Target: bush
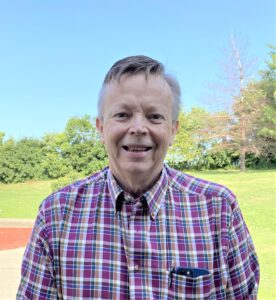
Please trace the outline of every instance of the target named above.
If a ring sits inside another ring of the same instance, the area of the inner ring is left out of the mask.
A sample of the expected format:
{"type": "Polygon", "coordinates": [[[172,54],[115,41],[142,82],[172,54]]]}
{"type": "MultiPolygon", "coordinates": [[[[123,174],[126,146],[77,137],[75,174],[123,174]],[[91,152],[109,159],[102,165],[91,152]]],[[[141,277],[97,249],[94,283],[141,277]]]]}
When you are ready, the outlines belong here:
{"type": "Polygon", "coordinates": [[[29,139],[25,138],[17,142],[14,141],[8,142],[0,147],[0,182],[7,183],[18,182],[22,182],[33,179],[43,179],[43,174],[42,159],[43,161],[42,145],[40,141],[35,139],[29,139]]]}
{"type": "Polygon", "coordinates": [[[72,183],[83,178],[85,176],[81,173],[73,172],[71,172],[66,175],[66,176],[59,178],[55,180],[51,183],[51,188],[53,192],[58,190],[62,188],[67,185],[72,183]]]}

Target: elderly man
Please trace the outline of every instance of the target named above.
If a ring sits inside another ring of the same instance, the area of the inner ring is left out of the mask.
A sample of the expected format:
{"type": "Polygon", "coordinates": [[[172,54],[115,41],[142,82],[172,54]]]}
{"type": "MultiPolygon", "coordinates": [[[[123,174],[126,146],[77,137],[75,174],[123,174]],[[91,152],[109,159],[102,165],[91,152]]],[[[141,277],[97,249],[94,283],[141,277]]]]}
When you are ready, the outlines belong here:
{"type": "Polygon", "coordinates": [[[256,299],[259,277],[259,267],[253,244],[234,195],[226,187],[189,176],[164,165],[164,159],[177,131],[180,102],[180,89],[177,80],[165,73],[163,64],[146,56],[133,56],[121,60],[113,65],[105,78],[99,99],[96,125],[109,156],[109,167],[85,179],[72,184],[50,195],[41,205],[31,238],[24,255],[22,267],[22,278],[16,299],[201,299],[256,299]]]}

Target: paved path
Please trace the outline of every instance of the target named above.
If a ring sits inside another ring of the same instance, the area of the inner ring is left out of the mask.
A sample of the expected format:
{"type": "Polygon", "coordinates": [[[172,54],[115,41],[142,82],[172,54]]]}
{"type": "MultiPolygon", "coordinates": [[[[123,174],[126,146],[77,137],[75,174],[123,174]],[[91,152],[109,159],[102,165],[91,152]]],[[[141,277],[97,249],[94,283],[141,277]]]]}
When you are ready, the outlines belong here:
{"type": "Polygon", "coordinates": [[[14,228],[12,227],[27,228],[32,228],[35,220],[31,219],[16,219],[0,218],[0,228],[7,227],[14,228]]]}
{"type": "Polygon", "coordinates": [[[15,299],[20,279],[20,273],[22,257],[24,252],[25,248],[17,248],[19,249],[8,250],[4,250],[0,251],[0,300],[13,300],[15,299]]]}
{"type": "MultiPolygon", "coordinates": [[[[24,253],[25,247],[9,250],[1,250],[0,253],[0,300],[13,300],[15,299],[20,279],[20,274],[22,258],[24,253]]],[[[35,220],[25,219],[0,219],[0,228],[32,228],[35,220]]]]}

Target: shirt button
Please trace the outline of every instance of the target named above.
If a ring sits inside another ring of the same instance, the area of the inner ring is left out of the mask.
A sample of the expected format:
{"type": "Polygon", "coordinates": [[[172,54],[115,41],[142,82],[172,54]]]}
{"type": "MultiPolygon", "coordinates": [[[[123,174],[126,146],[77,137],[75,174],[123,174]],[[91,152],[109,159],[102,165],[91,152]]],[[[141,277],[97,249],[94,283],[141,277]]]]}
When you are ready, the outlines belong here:
{"type": "Polygon", "coordinates": [[[126,202],[132,202],[132,198],[128,195],[126,195],[125,198],[126,202]]]}
{"type": "Polygon", "coordinates": [[[137,203],[137,208],[142,208],[143,206],[144,205],[140,202],[137,203]]]}
{"type": "Polygon", "coordinates": [[[134,269],[136,270],[134,271],[138,271],[139,269],[139,265],[135,265],[134,269]]]}

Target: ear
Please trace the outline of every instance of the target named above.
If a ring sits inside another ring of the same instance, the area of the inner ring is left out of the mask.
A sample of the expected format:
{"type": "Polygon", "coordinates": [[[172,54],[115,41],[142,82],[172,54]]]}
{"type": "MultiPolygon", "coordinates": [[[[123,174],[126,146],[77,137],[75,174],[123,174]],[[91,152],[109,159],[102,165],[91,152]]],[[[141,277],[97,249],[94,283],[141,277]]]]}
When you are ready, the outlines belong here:
{"type": "Polygon", "coordinates": [[[178,121],[173,121],[172,127],[172,131],[170,143],[169,145],[171,146],[173,143],[174,139],[179,127],[179,121],[177,120],[178,121]]]}
{"type": "Polygon", "coordinates": [[[97,130],[99,133],[101,142],[104,144],[104,135],[103,122],[102,118],[97,117],[96,120],[96,126],[97,130]]]}

